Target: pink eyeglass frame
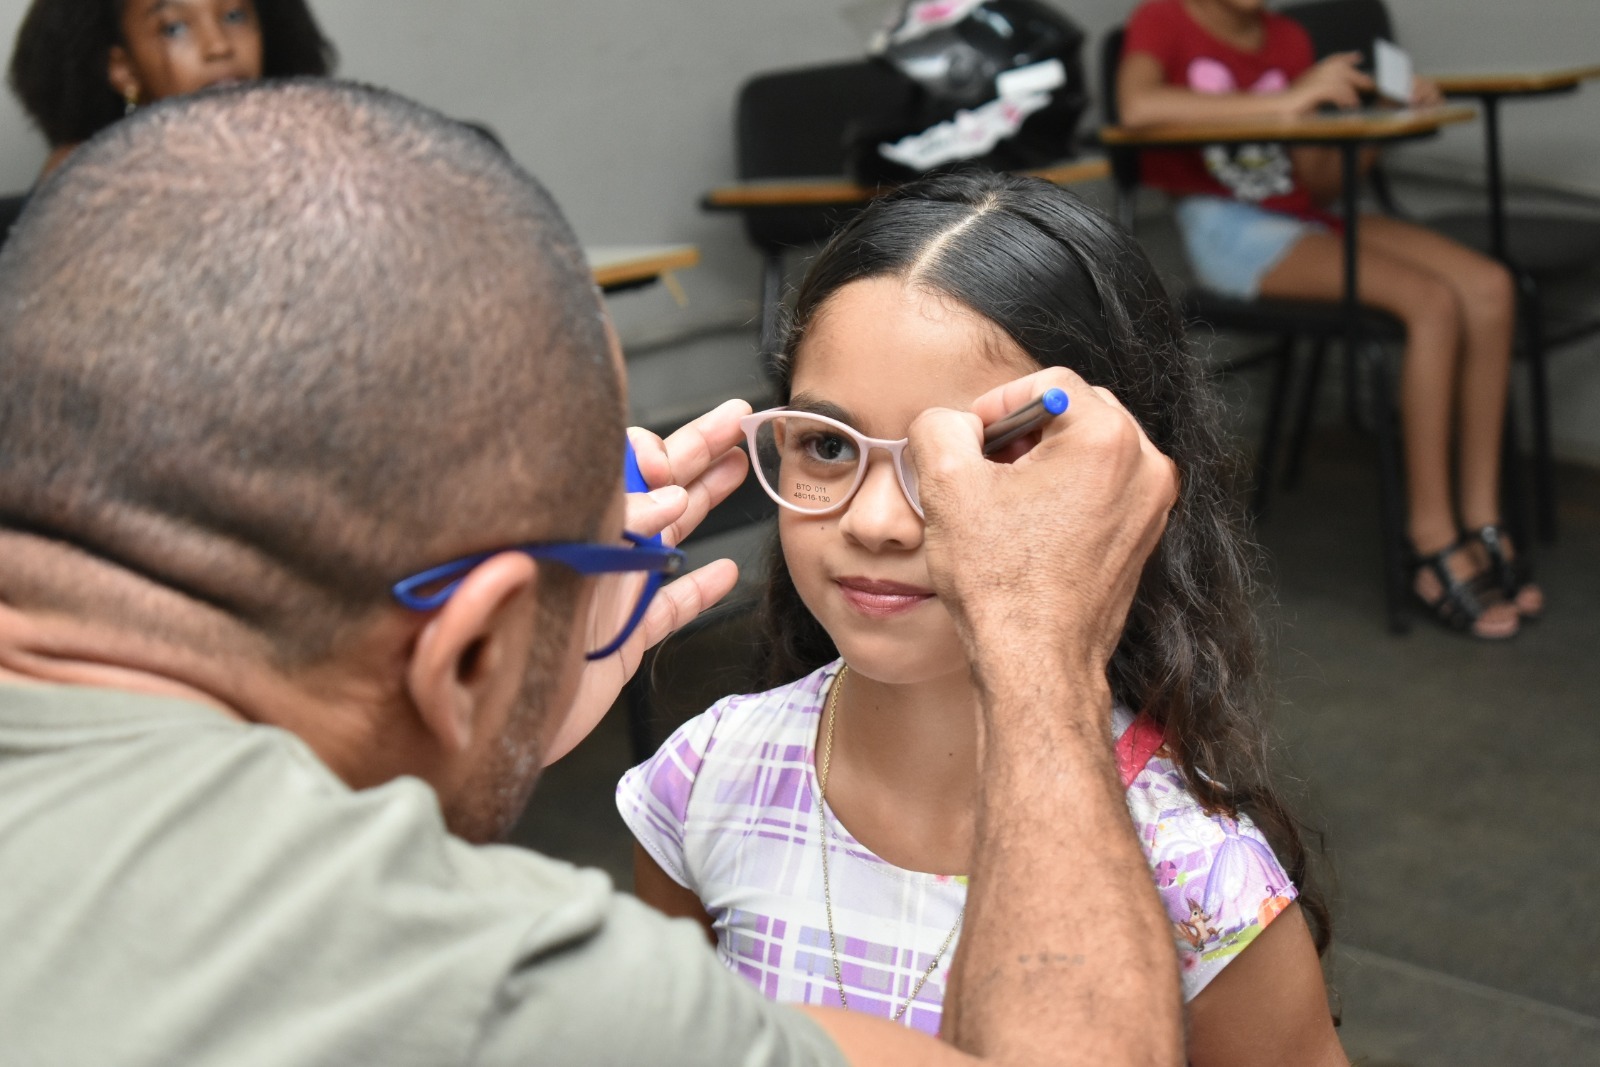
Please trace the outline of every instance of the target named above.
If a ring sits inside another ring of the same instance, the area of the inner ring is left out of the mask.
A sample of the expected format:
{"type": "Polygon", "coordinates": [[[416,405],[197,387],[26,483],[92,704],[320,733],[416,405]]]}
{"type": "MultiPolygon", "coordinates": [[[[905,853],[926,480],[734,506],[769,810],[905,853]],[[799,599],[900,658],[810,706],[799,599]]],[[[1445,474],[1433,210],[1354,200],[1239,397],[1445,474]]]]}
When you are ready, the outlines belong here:
{"type": "Polygon", "coordinates": [[[847,424],[833,418],[805,411],[778,407],[753,413],[740,419],[739,423],[746,436],[753,471],[768,496],[780,506],[801,514],[814,516],[831,514],[847,506],[864,483],[870,452],[875,449],[887,452],[891,457],[898,484],[905,498],[920,519],[925,516],[915,492],[907,483],[904,451],[909,443],[909,438],[891,440],[868,437],[847,424]],[[784,499],[766,480],[758,460],[756,434],[761,426],[780,416],[792,416],[822,423],[839,430],[859,445],[858,467],[853,485],[849,492],[835,504],[823,509],[802,508],[784,499]]]}

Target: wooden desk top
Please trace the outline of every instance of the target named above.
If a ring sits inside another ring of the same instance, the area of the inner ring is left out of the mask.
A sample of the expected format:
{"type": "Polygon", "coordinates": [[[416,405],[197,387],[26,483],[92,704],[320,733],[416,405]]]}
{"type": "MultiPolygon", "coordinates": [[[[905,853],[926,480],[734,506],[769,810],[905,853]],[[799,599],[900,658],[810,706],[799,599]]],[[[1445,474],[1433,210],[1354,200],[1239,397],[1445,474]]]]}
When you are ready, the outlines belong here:
{"type": "Polygon", "coordinates": [[[1476,118],[1476,109],[1458,104],[1426,109],[1370,110],[1269,119],[1213,121],[1202,123],[1169,123],[1138,127],[1104,127],[1099,131],[1102,143],[1113,146],[1149,147],[1165,145],[1179,146],[1216,143],[1265,141],[1323,143],[1346,141],[1382,141],[1403,139],[1428,133],[1448,125],[1476,118]]]}
{"type": "MultiPolygon", "coordinates": [[[[715,188],[707,193],[702,203],[710,209],[740,209],[744,208],[847,205],[866,202],[892,186],[876,187],[864,186],[842,178],[819,177],[814,179],[781,179],[757,180],[715,188]]],[[[1064,185],[1103,178],[1109,175],[1109,164],[1103,157],[1062,163],[1048,167],[1026,170],[1021,173],[1064,185]]]]}
{"type": "Polygon", "coordinates": [[[651,281],[672,270],[693,267],[699,263],[699,251],[695,245],[679,245],[631,246],[595,246],[584,249],[596,284],[605,289],[651,281]]]}
{"type": "Polygon", "coordinates": [[[1600,64],[1542,71],[1510,72],[1506,71],[1448,74],[1436,76],[1432,79],[1445,94],[1466,96],[1483,95],[1518,95],[1544,93],[1574,88],[1584,81],[1600,77],[1600,64]]]}

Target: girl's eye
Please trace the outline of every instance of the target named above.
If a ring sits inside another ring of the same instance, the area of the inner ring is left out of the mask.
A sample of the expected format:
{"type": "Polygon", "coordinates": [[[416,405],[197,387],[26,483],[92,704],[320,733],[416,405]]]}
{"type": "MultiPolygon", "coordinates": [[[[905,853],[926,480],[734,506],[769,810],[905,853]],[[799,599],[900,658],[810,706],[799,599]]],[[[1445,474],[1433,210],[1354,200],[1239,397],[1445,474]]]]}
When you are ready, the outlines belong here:
{"type": "Polygon", "coordinates": [[[158,31],[163,38],[172,39],[178,38],[186,31],[187,27],[185,23],[181,22],[164,21],[159,24],[158,31]]]}
{"type": "Polygon", "coordinates": [[[224,23],[235,25],[244,25],[249,23],[251,19],[251,13],[248,7],[242,5],[227,11],[223,17],[224,23]]]}
{"type": "Polygon", "coordinates": [[[804,454],[809,458],[827,463],[848,463],[856,461],[856,449],[853,441],[845,435],[833,432],[817,432],[806,435],[799,443],[804,454]]]}

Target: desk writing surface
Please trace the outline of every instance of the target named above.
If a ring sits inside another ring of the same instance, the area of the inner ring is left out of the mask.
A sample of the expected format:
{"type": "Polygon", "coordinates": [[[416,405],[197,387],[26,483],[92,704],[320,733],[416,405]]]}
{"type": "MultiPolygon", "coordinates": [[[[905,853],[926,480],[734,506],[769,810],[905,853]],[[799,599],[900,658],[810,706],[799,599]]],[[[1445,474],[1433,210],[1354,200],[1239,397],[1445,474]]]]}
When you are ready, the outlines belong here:
{"type": "Polygon", "coordinates": [[[1484,94],[1515,95],[1540,93],[1572,88],[1584,81],[1600,77],[1600,64],[1544,70],[1512,71],[1505,70],[1452,73],[1434,76],[1433,80],[1446,95],[1479,95],[1484,94]]]}
{"type": "Polygon", "coordinates": [[[595,283],[603,288],[653,279],[669,271],[696,266],[699,261],[699,252],[696,246],[688,244],[674,245],[606,246],[592,246],[585,249],[595,283]]]}
{"type": "Polygon", "coordinates": [[[1378,141],[1403,139],[1429,133],[1447,125],[1468,121],[1476,117],[1476,109],[1458,104],[1424,109],[1368,110],[1278,118],[1154,124],[1140,127],[1112,126],[1100,129],[1100,141],[1111,146],[1153,146],[1265,141],[1323,143],[1343,141],[1378,141]]]}
{"type": "MultiPolygon", "coordinates": [[[[844,205],[862,203],[888,190],[893,186],[866,186],[838,177],[821,176],[814,178],[758,179],[713,189],[706,194],[704,202],[708,208],[729,209],[777,207],[844,205]]],[[[1109,164],[1103,157],[1066,162],[1018,172],[1064,185],[1103,178],[1109,176],[1109,164]]]]}

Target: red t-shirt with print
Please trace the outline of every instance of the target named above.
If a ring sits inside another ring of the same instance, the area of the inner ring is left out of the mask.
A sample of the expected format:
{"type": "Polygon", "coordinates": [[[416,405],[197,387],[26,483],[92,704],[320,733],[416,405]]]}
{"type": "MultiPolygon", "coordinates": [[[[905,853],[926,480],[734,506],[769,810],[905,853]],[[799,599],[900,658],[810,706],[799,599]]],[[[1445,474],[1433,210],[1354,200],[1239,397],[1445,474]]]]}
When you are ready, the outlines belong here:
{"type": "MultiPolygon", "coordinates": [[[[1123,54],[1144,53],[1160,62],[1166,83],[1204,93],[1281,92],[1317,61],[1308,33],[1289,17],[1263,11],[1264,40],[1258,52],[1244,51],[1213,36],[1188,13],[1182,0],[1148,0],[1134,13],[1127,26],[1123,54]]],[[[1206,194],[1256,203],[1267,209],[1324,221],[1328,218],[1295,179],[1290,157],[1280,144],[1218,144],[1199,149],[1144,150],[1141,154],[1142,181],[1176,195],[1206,194]]]]}

